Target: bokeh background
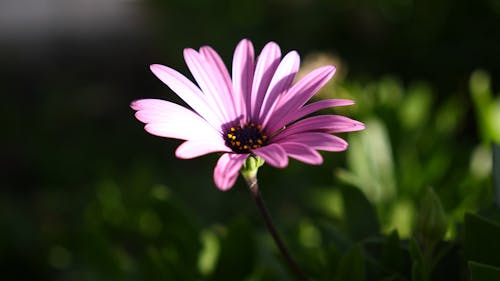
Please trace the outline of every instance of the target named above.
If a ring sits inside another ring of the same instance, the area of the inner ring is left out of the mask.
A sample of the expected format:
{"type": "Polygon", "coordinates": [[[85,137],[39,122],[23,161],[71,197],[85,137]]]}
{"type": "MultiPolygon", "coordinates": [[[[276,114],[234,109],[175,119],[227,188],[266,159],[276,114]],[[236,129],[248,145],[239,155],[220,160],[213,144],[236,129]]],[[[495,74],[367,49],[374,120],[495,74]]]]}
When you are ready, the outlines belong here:
{"type": "Polygon", "coordinates": [[[180,100],[147,69],[150,63],[166,64],[188,75],[188,71],[182,59],[182,48],[212,45],[229,65],[235,45],[243,38],[250,38],[258,51],[271,39],[280,45],[283,53],[296,49],[301,54],[303,73],[325,63],[337,65],[338,73],[316,98],[353,98],[358,104],[333,111],[366,122],[366,131],[342,135],[352,144],[346,153],[324,153],[325,163],[315,168],[292,160],[287,169],[260,168],[259,179],[263,196],[291,252],[313,280],[489,280],[500,273],[499,219],[493,174],[500,174],[499,164],[493,162],[494,143],[500,143],[500,104],[499,93],[500,57],[500,1],[401,0],[353,1],[329,0],[244,0],[240,1],[156,0],[4,0],[0,1],[0,83],[2,123],[0,217],[0,280],[293,280],[262,223],[250,195],[241,179],[229,193],[216,190],[211,177],[217,154],[188,161],[176,159],[173,153],[179,141],[157,138],[145,133],[128,105],[132,100],[147,97],[180,100]]]}

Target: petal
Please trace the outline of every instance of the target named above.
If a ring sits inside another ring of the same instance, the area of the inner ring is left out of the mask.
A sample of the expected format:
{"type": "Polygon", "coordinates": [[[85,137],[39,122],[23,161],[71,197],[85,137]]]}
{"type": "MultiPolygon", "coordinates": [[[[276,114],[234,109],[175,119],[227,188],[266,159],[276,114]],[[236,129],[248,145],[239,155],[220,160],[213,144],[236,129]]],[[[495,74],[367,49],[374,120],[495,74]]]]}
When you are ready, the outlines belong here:
{"type": "Polygon", "coordinates": [[[210,71],[209,74],[211,74],[212,80],[215,85],[217,89],[218,94],[222,96],[225,103],[226,108],[231,114],[231,120],[237,117],[235,105],[233,96],[232,87],[232,83],[227,69],[224,63],[220,57],[215,50],[208,46],[204,46],[200,48],[200,53],[205,59],[208,63],[208,67],[210,67],[210,71]]]}
{"type": "Polygon", "coordinates": [[[203,132],[203,127],[196,127],[195,123],[190,124],[186,121],[183,123],[174,122],[156,123],[149,123],[144,127],[147,132],[153,135],[162,137],[179,139],[186,140],[204,139],[211,138],[222,138],[221,136],[211,132],[203,132]]]}
{"type": "Polygon", "coordinates": [[[284,118],[289,114],[299,109],[322,87],[331,79],[335,72],[335,67],[331,66],[323,66],[309,73],[298,82],[280,99],[276,109],[271,121],[270,119],[268,126],[275,128],[275,123],[284,118]]]}
{"type": "Polygon", "coordinates": [[[323,100],[306,105],[300,108],[299,110],[291,112],[282,119],[275,121],[273,127],[268,127],[269,132],[274,132],[286,125],[305,116],[320,110],[332,107],[351,105],[355,102],[351,100],[341,99],[326,99],[328,100],[323,100]]]}
{"type": "Polygon", "coordinates": [[[308,164],[319,165],[323,163],[323,159],[321,155],[315,150],[303,144],[299,143],[285,142],[287,143],[280,143],[280,144],[286,152],[288,156],[308,164]]]}
{"type": "Polygon", "coordinates": [[[256,149],[252,150],[252,153],[263,158],[266,162],[275,167],[282,168],[286,167],[288,164],[288,159],[287,155],[285,151],[280,145],[276,144],[272,144],[256,149]]]}
{"type": "Polygon", "coordinates": [[[251,111],[250,115],[252,120],[258,120],[260,108],[263,101],[272,78],[279,63],[281,56],[281,52],[279,46],[273,42],[269,42],[263,49],[258,58],[257,64],[255,70],[253,82],[252,86],[251,101],[251,111]]]}
{"type": "Polygon", "coordinates": [[[201,121],[205,121],[201,117],[191,110],[177,104],[168,101],[157,99],[142,99],[131,102],[131,108],[137,111],[136,116],[140,121],[144,123],[159,122],[163,122],[175,119],[180,122],[184,118],[193,118],[201,121]]]}
{"type": "Polygon", "coordinates": [[[216,138],[222,139],[219,132],[212,127],[209,123],[194,112],[184,107],[167,101],[155,99],[143,99],[132,102],[131,107],[137,111],[135,115],[137,119],[146,124],[145,128],[147,132],[157,136],[181,139],[185,139],[216,138]]]}
{"type": "Polygon", "coordinates": [[[233,58],[232,73],[233,92],[234,96],[235,105],[238,109],[238,113],[247,116],[251,111],[250,105],[251,89],[254,72],[254,48],[250,40],[244,39],[238,44],[235,50],[233,58]]]}
{"type": "Polygon", "coordinates": [[[336,152],[346,150],[348,146],[347,142],[339,137],[325,133],[317,132],[305,132],[307,133],[296,134],[289,136],[285,139],[277,141],[277,143],[281,144],[286,143],[299,143],[307,146],[313,149],[320,150],[336,152]]]}
{"type": "Polygon", "coordinates": [[[213,104],[208,100],[205,97],[198,87],[194,85],[191,81],[177,71],[165,66],[157,64],[154,64],[150,66],[151,71],[164,83],[195,111],[199,114],[215,128],[219,129],[223,122],[213,104]]]}
{"type": "Polygon", "coordinates": [[[206,139],[200,140],[201,139],[195,140],[189,140],[183,143],[177,148],[175,153],[178,158],[185,159],[189,159],[194,158],[211,153],[216,152],[230,152],[231,150],[226,146],[221,137],[221,141],[216,140],[212,141],[207,141],[206,139]]]}
{"type": "Polygon", "coordinates": [[[224,93],[220,92],[219,86],[225,82],[220,80],[220,75],[219,77],[213,74],[214,70],[210,63],[205,60],[205,58],[193,49],[188,48],[184,50],[184,58],[190,71],[205,95],[207,95],[207,99],[212,100],[220,113],[225,123],[231,121],[235,117],[231,115],[231,109],[233,109],[232,101],[227,98],[224,93]]]}
{"type": "Polygon", "coordinates": [[[267,122],[267,118],[271,116],[274,109],[276,105],[277,99],[288,90],[293,81],[298,70],[300,65],[300,57],[296,51],[292,51],[287,54],[283,59],[279,65],[271,81],[265,97],[260,111],[260,115],[259,120],[264,127],[267,122]]]}
{"type": "Polygon", "coordinates": [[[288,136],[305,132],[318,131],[328,133],[336,133],[345,132],[356,131],[364,129],[364,124],[360,122],[341,115],[318,115],[301,120],[293,124],[275,136],[275,141],[285,138],[288,136]]]}
{"type": "Polygon", "coordinates": [[[220,190],[225,191],[231,188],[234,184],[236,180],[242,165],[245,160],[248,156],[248,154],[244,154],[224,153],[219,159],[214,170],[214,181],[216,185],[220,190]]]}

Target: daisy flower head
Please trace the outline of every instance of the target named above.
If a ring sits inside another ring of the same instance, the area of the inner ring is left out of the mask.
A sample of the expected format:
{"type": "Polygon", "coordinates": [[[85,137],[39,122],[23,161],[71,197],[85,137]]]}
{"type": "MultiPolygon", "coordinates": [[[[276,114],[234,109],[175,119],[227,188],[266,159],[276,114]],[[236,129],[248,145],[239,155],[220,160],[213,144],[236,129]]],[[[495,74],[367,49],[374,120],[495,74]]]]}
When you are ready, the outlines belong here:
{"type": "Polygon", "coordinates": [[[157,136],[185,140],[175,151],[177,158],[188,159],[216,152],[222,152],[214,170],[214,180],[217,187],[222,190],[227,190],[233,186],[246,159],[250,156],[258,156],[273,167],[283,168],[287,166],[289,157],[309,164],[318,165],[324,162],[318,150],[335,152],[347,150],[348,143],[332,133],[355,131],[365,128],[362,123],[343,116],[330,114],[305,117],[321,109],[354,104],[352,100],[338,99],[328,99],[306,104],[316,92],[331,79],[335,72],[335,67],[328,65],[315,69],[293,84],[294,79],[300,64],[300,57],[296,51],[288,52],[283,58],[279,46],[273,42],[267,43],[256,59],[253,44],[245,38],[236,47],[232,62],[231,75],[219,55],[210,46],[203,46],[198,51],[188,48],[184,50],[184,59],[197,85],[175,70],[164,65],[154,64],[150,66],[151,71],[186,103],[189,108],[167,101],[156,99],[143,99],[132,102],[131,106],[137,119],[146,124],[145,131],[157,136]]]}

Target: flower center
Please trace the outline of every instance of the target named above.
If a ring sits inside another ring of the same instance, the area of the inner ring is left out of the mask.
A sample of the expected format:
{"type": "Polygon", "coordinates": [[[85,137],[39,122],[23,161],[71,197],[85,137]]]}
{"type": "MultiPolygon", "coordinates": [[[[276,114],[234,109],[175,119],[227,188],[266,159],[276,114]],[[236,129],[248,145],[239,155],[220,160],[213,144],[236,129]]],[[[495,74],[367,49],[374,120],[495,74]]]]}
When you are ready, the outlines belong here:
{"type": "Polygon", "coordinates": [[[229,129],[224,135],[225,144],[230,148],[236,153],[249,153],[250,149],[254,149],[259,148],[266,144],[269,137],[263,133],[261,124],[257,125],[253,123],[246,123],[239,126],[234,126],[229,129]]]}

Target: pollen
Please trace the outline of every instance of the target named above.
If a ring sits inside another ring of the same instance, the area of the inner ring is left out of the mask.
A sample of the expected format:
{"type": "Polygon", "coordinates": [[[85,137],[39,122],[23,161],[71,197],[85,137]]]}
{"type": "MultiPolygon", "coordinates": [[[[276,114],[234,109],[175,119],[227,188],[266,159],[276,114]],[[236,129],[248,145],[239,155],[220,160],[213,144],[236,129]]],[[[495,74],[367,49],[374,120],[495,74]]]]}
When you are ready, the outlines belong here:
{"type": "Polygon", "coordinates": [[[250,149],[257,149],[267,144],[268,137],[262,130],[262,125],[253,123],[244,123],[243,125],[235,126],[228,128],[224,135],[225,144],[230,148],[233,152],[241,154],[246,153],[250,153],[250,149]]]}

